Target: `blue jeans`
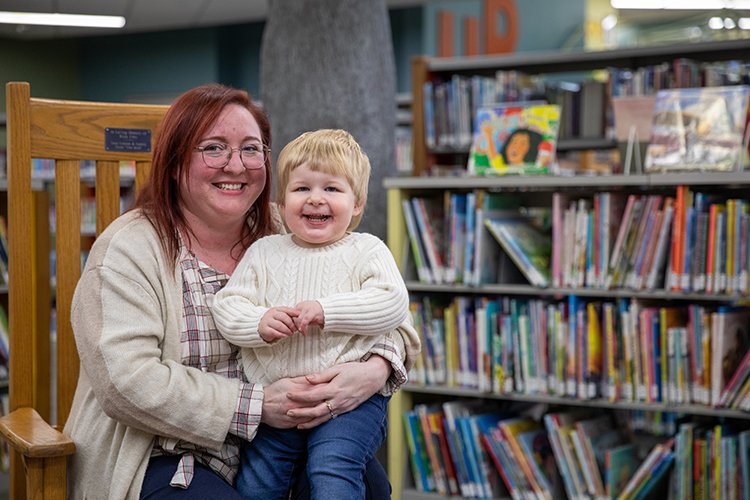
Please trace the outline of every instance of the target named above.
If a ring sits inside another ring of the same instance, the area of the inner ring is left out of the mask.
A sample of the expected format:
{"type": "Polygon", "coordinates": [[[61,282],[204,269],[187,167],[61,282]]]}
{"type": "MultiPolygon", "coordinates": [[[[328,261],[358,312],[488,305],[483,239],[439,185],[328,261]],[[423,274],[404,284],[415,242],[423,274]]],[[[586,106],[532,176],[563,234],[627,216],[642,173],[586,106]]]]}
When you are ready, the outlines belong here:
{"type": "MultiPolygon", "coordinates": [[[[242,496],[236,491],[234,487],[209,468],[196,461],[195,466],[195,475],[188,489],[176,488],[169,485],[181,456],[159,456],[150,459],[142,487],[141,500],[165,500],[169,499],[180,500],[204,500],[214,498],[224,500],[242,500],[242,496]]],[[[366,494],[366,500],[389,500],[391,496],[391,487],[384,469],[377,459],[373,458],[367,464],[367,469],[365,474],[366,494]]],[[[306,476],[302,474],[295,479],[290,498],[294,500],[310,500],[310,486],[306,476]]]]}
{"type": "Polygon", "coordinates": [[[247,498],[285,499],[296,475],[306,459],[306,470],[311,490],[310,499],[333,498],[342,499],[365,498],[365,468],[385,439],[387,418],[387,404],[390,398],[376,394],[353,410],[310,430],[288,429],[277,429],[261,424],[254,439],[244,447],[241,456],[241,463],[236,485],[238,492],[247,498]]]}
{"type": "Polygon", "coordinates": [[[208,467],[196,461],[193,480],[187,489],[171,487],[170,482],[182,456],[178,455],[153,457],[150,459],[142,485],[140,497],[141,500],[183,500],[198,499],[202,500],[212,498],[226,500],[241,500],[242,498],[232,485],[227,482],[220,476],[208,467]]]}

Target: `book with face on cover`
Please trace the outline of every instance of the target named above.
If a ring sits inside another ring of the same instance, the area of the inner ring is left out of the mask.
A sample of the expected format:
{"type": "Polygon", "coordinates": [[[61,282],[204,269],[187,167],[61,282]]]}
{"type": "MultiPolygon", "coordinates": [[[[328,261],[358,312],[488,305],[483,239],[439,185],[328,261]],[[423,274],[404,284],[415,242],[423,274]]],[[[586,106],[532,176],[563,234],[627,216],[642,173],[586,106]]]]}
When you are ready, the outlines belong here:
{"type": "Polygon", "coordinates": [[[748,109],[748,97],[750,87],[746,85],[714,87],[669,89],[659,91],[656,96],[650,141],[646,149],[644,169],[647,173],[657,172],[703,170],[716,171],[730,171],[746,164],[743,142],[748,109]]]}
{"type": "Polygon", "coordinates": [[[470,175],[547,174],[555,162],[556,156],[556,146],[560,122],[560,106],[539,101],[522,101],[511,103],[504,103],[478,108],[475,118],[474,134],[468,162],[468,171],[470,175]]]}

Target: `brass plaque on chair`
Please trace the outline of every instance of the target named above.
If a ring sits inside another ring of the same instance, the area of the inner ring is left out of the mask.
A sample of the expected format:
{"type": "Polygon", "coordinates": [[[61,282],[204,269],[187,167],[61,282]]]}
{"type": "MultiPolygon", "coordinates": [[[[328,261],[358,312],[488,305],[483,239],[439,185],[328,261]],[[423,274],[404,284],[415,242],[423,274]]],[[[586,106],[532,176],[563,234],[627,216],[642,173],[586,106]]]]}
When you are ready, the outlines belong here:
{"type": "Polygon", "coordinates": [[[147,129],[113,128],[105,128],[105,151],[120,152],[142,153],[151,151],[151,130],[147,129]]]}

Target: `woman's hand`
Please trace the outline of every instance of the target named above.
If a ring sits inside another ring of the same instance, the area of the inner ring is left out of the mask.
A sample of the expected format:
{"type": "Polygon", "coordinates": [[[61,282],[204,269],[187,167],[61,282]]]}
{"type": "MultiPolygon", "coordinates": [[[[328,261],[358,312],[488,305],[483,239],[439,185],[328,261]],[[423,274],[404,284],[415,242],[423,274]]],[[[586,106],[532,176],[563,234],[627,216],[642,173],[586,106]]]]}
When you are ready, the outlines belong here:
{"type": "Polygon", "coordinates": [[[374,354],[368,361],[345,363],[305,377],[310,385],[306,387],[298,382],[286,396],[293,402],[287,414],[287,419],[298,421],[297,427],[301,429],[312,428],[331,419],[333,415],[338,415],[353,410],[380,390],[385,384],[391,372],[391,365],[383,358],[374,354]]]}
{"type": "MultiPolygon", "coordinates": [[[[304,413],[296,415],[291,413],[300,409],[304,409],[304,404],[289,398],[289,393],[304,393],[309,391],[315,386],[304,376],[292,378],[285,378],[264,386],[264,395],[261,422],[276,428],[292,428],[310,422],[314,417],[304,413]]],[[[315,402],[313,408],[320,402],[315,402]]],[[[312,408],[307,408],[308,412],[312,408]]]]}

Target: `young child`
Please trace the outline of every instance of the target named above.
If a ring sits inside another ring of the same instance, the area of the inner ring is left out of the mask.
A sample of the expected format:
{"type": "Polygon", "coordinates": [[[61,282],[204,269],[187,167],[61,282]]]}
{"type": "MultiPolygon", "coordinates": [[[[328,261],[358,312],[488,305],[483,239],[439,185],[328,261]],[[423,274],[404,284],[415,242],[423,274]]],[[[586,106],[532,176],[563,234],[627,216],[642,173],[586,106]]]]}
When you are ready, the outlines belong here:
{"type": "MultiPolygon", "coordinates": [[[[352,232],[361,219],[366,201],[370,170],[369,160],[352,136],[345,131],[325,129],[302,134],[283,149],[278,158],[277,202],[290,234],[268,236],[256,242],[246,252],[226,286],[216,296],[212,309],[218,331],[229,341],[240,346],[245,376],[267,384],[283,377],[304,375],[346,362],[362,360],[384,335],[400,327],[410,332],[412,343],[406,350],[419,349],[419,340],[410,321],[408,292],[388,247],[378,238],[369,234],[352,232]]],[[[352,411],[340,414],[326,401],[331,420],[311,429],[276,429],[261,423],[257,434],[243,452],[236,488],[241,494],[255,498],[283,498],[287,494],[295,468],[306,460],[313,498],[364,498],[364,466],[383,442],[386,430],[388,391],[384,389],[352,411]]]]}

